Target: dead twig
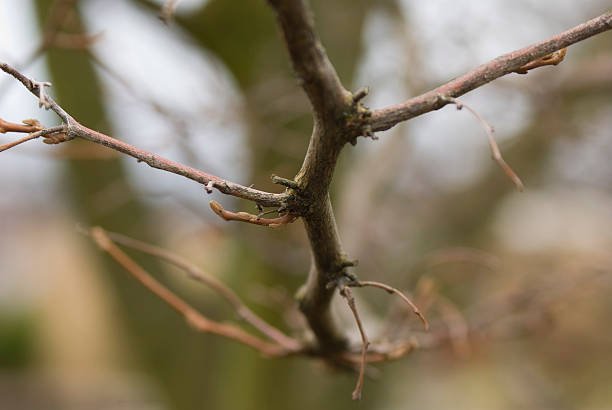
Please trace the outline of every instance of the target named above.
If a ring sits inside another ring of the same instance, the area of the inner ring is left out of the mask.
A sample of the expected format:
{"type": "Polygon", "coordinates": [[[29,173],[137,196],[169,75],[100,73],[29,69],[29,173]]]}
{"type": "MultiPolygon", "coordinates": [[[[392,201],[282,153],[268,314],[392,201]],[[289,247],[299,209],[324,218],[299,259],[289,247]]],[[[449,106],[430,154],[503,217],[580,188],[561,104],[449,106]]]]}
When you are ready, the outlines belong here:
{"type": "Polygon", "coordinates": [[[511,180],[521,193],[524,189],[524,185],[518,176],[505,161],[502,156],[494,136],[494,129],[472,108],[466,104],[461,102],[454,98],[446,96],[441,96],[440,98],[448,102],[456,105],[458,111],[464,107],[474,115],[474,116],[481,124],[486,133],[492,154],[493,158],[499,165],[505,173],[511,180]]]}

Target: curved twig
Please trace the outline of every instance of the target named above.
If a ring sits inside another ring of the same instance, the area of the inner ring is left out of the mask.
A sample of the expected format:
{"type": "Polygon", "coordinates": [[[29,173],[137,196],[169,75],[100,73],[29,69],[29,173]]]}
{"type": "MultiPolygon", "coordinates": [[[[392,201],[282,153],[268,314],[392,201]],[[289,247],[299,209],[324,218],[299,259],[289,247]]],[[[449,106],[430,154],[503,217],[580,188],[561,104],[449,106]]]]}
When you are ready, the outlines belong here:
{"type": "Polygon", "coordinates": [[[457,100],[457,99],[450,97],[441,97],[450,104],[456,104],[457,110],[461,110],[464,107],[480,122],[487,136],[493,158],[499,165],[505,173],[511,180],[514,183],[518,190],[522,192],[524,190],[524,186],[521,180],[511,167],[506,163],[501,154],[501,152],[496,142],[494,135],[494,129],[472,108],[468,105],[457,100]]]}
{"type": "Polygon", "coordinates": [[[358,281],[354,284],[350,284],[353,286],[362,287],[374,287],[382,289],[390,293],[394,293],[400,297],[404,302],[410,306],[413,311],[419,318],[424,325],[425,329],[429,329],[429,325],[427,321],[424,316],[415,304],[403,293],[399,290],[391,286],[387,285],[383,283],[372,281],[358,281]]]}
{"type": "Polygon", "coordinates": [[[94,226],[89,232],[94,241],[100,249],[105,251],[122,266],[137,280],[148,289],[178,312],[184,316],[188,323],[201,332],[211,333],[226,337],[247,345],[270,357],[280,357],[290,353],[285,347],[267,342],[233,325],[216,322],[205,317],[171,291],[156,280],[119,248],[115,244],[102,228],[94,226]]]}

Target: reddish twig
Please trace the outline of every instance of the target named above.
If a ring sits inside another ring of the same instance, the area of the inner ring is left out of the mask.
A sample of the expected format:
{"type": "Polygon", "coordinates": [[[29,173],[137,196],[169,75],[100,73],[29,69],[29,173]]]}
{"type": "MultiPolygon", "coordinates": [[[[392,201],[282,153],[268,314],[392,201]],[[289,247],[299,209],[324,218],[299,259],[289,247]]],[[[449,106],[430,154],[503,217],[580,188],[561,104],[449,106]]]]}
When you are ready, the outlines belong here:
{"type": "Polygon", "coordinates": [[[189,277],[203,283],[211,288],[226,300],[236,311],[239,317],[259,331],[265,336],[283,346],[289,350],[297,351],[301,347],[300,343],[269,324],[257,315],[243,303],[236,293],[214,277],[204,272],[196,266],[178,255],[165,249],[116,233],[106,231],[106,235],[115,242],[120,244],[156,257],[165,261],[181,269],[188,274],[189,277]]]}
{"type": "Polygon", "coordinates": [[[612,11],[602,15],[548,39],[518,50],[505,54],[435,89],[396,105],[373,111],[369,124],[374,132],[388,129],[399,123],[431,111],[439,109],[450,102],[440,97],[446,96],[456,98],[492,81],[517,70],[529,63],[588,38],[612,29],[612,11]]]}
{"type": "MultiPolygon", "coordinates": [[[[394,360],[397,360],[413,352],[419,348],[419,343],[414,337],[404,341],[392,344],[370,344],[365,359],[365,363],[377,363],[394,360]]],[[[363,358],[361,350],[359,353],[347,352],[338,353],[334,358],[343,362],[350,364],[362,364],[363,358]]]]}
{"type": "Polygon", "coordinates": [[[38,120],[32,119],[23,120],[21,124],[8,122],[0,118],[0,133],[12,132],[25,133],[30,133],[42,130],[44,129],[44,125],[43,127],[38,120]]]}
{"type": "Polygon", "coordinates": [[[352,400],[360,400],[362,390],[365,371],[365,367],[367,356],[367,351],[369,344],[369,342],[356,307],[355,300],[349,286],[345,285],[339,293],[346,299],[348,305],[352,312],[358,327],[362,340],[362,348],[360,366],[358,381],[352,395],[352,400]]]}
{"type": "Polygon", "coordinates": [[[277,218],[267,219],[269,218],[261,218],[260,216],[242,212],[235,213],[224,209],[217,201],[210,201],[210,207],[218,216],[227,221],[238,221],[275,228],[283,226],[293,222],[297,219],[297,216],[287,213],[277,218]]]}
{"type": "Polygon", "coordinates": [[[45,137],[44,142],[53,141],[57,138],[62,139],[66,130],[66,126],[58,126],[50,128],[41,130],[33,133],[27,136],[13,142],[5,144],[0,146],[0,152],[7,150],[25,142],[41,137],[45,137]]]}
{"type": "Polygon", "coordinates": [[[502,156],[494,136],[494,129],[472,108],[466,104],[459,101],[451,97],[441,97],[450,104],[456,104],[457,110],[461,110],[464,107],[471,112],[474,116],[481,124],[487,135],[491,151],[493,158],[499,165],[505,173],[511,180],[521,193],[524,189],[524,185],[518,176],[505,161],[502,156]]]}
{"type": "Polygon", "coordinates": [[[354,284],[350,284],[353,286],[362,287],[374,287],[382,289],[390,293],[394,293],[400,297],[404,302],[410,306],[413,311],[419,318],[424,325],[425,329],[429,329],[429,325],[427,321],[424,316],[415,304],[403,293],[399,290],[393,287],[379,282],[371,281],[358,281],[354,284]]]}
{"type": "Polygon", "coordinates": [[[145,287],[185,317],[188,323],[198,331],[215,334],[240,342],[253,348],[270,357],[278,357],[287,355],[289,351],[285,348],[276,344],[272,344],[252,335],[233,325],[216,322],[205,317],[155,279],[120,249],[114,243],[102,228],[94,226],[89,232],[96,244],[107,253],[145,287]]]}

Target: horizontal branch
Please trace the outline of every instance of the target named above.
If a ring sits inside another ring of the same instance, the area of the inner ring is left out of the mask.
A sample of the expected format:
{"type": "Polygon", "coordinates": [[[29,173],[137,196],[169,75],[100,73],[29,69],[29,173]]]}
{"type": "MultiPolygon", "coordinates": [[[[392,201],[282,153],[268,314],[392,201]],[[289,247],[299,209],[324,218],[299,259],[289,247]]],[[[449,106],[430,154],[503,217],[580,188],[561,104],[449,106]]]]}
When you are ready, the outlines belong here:
{"type": "Polygon", "coordinates": [[[206,186],[207,193],[212,187],[225,194],[253,201],[262,206],[280,206],[287,198],[287,194],[270,193],[243,186],[221,178],[143,150],[129,144],[83,126],[72,117],[50,97],[45,92],[45,87],[50,86],[50,83],[37,82],[28,78],[12,67],[4,63],[0,63],[0,69],[16,78],[33,94],[38,97],[41,104],[55,112],[67,126],[67,138],[79,137],[107,147],[135,158],[140,162],[144,162],[152,167],[183,176],[206,186]]]}
{"type": "Polygon", "coordinates": [[[448,104],[449,100],[443,97],[458,97],[496,79],[519,69],[530,62],[593,36],[612,29],[612,12],[609,12],[548,39],[499,57],[433,90],[399,104],[373,111],[370,122],[372,131],[381,131],[386,130],[402,122],[431,111],[439,109],[448,104]]]}

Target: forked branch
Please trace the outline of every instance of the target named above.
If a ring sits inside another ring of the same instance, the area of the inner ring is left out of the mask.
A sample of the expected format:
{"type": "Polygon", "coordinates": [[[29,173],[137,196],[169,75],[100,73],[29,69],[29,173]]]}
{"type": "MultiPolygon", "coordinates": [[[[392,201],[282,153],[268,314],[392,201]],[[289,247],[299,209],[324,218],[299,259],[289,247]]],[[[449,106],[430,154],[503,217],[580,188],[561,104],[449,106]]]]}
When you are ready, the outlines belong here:
{"type": "Polygon", "coordinates": [[[266,356],[274,357],[285,356],[291,352],[286,347],[263,340],[233,325],[221,323],[208,319],[155,279],[120,249],[116,245],[106,232],[101,227],[94,227],[88,232],[99,248],[105,251],[118,263],[123,267],[138,281],[145,287],[185,317],[186,321],[198,331],[220,335],[247,345],[259,351],[266,356]]]}

